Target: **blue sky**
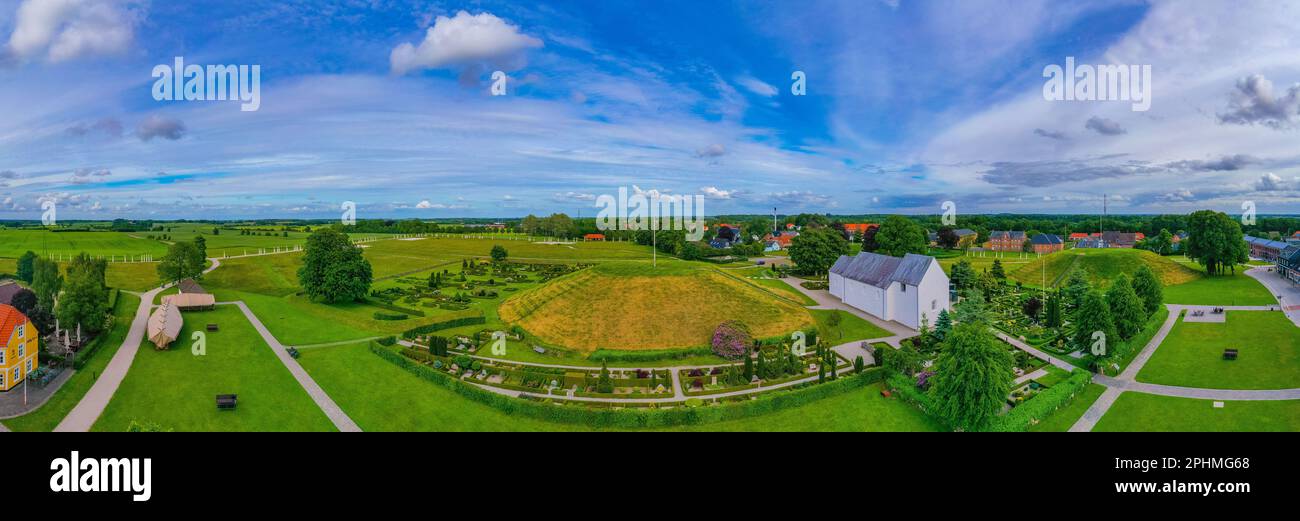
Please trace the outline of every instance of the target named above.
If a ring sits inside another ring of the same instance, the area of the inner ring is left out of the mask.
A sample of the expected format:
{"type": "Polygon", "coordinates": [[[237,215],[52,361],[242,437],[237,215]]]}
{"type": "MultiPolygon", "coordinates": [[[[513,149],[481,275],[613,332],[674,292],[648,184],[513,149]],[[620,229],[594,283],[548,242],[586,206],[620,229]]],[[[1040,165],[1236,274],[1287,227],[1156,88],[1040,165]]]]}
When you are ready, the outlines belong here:
{"type": "Polygon", "coordinates": [[[506,217],[560,211],[591,217],[596,196],[625,187],[676,194],[704,194],[707,213],[938,213],[943,201],[954,201],[960,212],[1068,213],[1097,211],[1104,192],[1117,212],[1183,212],[1207,207],[1236,213],[1247,200],[1262,213],[1300,213],[1300,11],[1282,2],[778,1],[409,2],[404,0],[189,2],[130,0],[0,0],[0,219],[38,219],[42,199],[56,200],[66,218],[335,218],[343,201],[356,201],[359,217],[506,217]],[[190,64],[260,65],[261,109],[242,112],[237,102],[155,101],[151,71],[178,56],[190,64]],[[1151,65],[1153,90],[1150,111],[1133,111],[1129,102],[1044,100],[1043,69],[1068,57],[1082,64],[1151,65]],[[506,73],[506,96],[490,95],[492,72],[506,73]],[[795,70],[806,75],[806,96],[790,92],[795,70]]]}

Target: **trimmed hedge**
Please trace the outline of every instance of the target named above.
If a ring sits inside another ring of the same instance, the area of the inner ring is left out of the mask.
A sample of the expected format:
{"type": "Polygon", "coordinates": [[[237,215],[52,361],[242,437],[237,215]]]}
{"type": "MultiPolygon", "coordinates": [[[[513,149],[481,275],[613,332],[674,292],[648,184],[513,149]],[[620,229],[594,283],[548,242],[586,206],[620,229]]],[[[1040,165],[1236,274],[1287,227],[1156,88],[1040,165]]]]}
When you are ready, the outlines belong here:
{"type": "Polygon", "coordinates": [[[1043,420],[1061,408],[1069,404],[1077,394],[1087,387],[1092,378],[1092,373],[1077,368],[1071,374],[1069,378],[1049,388],[1017,406],[1007,413],[994,419],[985,430],[1000,432],[1019,432],[1026,431],[1034,420],[1043,420]]]}
{"type": "Polygon", "coordinates": [[[403,332],[402,337],[409,340],[430,333],[441,330],[470,325],[485,324],[486,321],[484,316],[473,316],[469,317],[464,317],[423,325],[403,332]]]}
{"type": "Polygon", "coordinates": [[[396,321],[405,320],[409,318],[408,314],[394,313],[377,312],[373,313],[374,320],[389,321],[396,321]]]}
{"type": "Polygon", "coordinates": [[[425,317],[425,312],[418,310],[390,304],[373,298],[367,298],[366,303],[372,306],[395,312],[418,317],[425,317]]]}
{"type": "Polygon", "coordinates": [[[636,350],[598,349],[588,356],[588,360],[615,363],[628,363],[651,362],[665,360],[685,359],[697,356],[715,356],[710,347],[693,347],[695,348],[671,349],[636,350]]]}
{"type": "Polygon", "coordinates": [[[778,393],[740,402],[704,407],[687,407],[679,405],[666,410],[643,408],[613,410],[592,408],[588,406],[568,406],[501,395],[466,383],[404,357],[400,354],[372,343],[370,348],[373,353],[423,379],[452,391],[466,398],[495,408],[507,414],[520,415],[542,420],[562,423],[579,424],[591,427],[613,427],[631,429],[639,429],[708,423],[749,418],[786,409],[855,390],[880,381],[884,370],[872,368],[859,375],[847,376],[835,381],[778,393]]]}

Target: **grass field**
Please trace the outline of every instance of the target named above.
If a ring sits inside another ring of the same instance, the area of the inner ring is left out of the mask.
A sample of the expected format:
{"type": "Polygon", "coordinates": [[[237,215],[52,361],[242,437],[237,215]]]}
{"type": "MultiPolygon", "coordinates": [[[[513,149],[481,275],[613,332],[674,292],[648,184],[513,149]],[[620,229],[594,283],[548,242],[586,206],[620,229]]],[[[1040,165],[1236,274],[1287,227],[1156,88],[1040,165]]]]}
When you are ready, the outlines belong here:
{"type": "Polygon", "coordinates": [[[132,420],[157,423],[165,428],[181,431],[329,431],[335,428],[261,338],[238,309],[232,306],[221,306],[215,311],[185,314],[186,324],[175,347],[166,351],[156,351],[147,344],[142,346],[122,384],[92,430],[99,431],[124,431],[132,420]],[[191,333],[209,323],[219,323],[221,331],[207,333],[207,353],[203,356],[194,356],[188,347],[191,333]],[[239,405],[235,411],[217,411],[214,396],[227,393],[239,394],[239,405]]]}
{"type": "Polygon", "coordinates": [[[40,408],[23,416],[3,421],[4,425],[14,431],[29,432],[51,432],[86,393],[120,347],[125,338],[140,302],[140,298],[125,292],[119,295],[114,311],[114,326],[107,334],[101,346],[86,365],[70,377],[66,383],[40,408]]]}
{"type": "Polygon", "coordinates": [[[1210,276],[1204,276],[1204,268],[1198,264],[1178,258],[1173,258],[1181,265],[1202,274],[1200,278],[1175,286],[1168,286],[1164,288],[1165,303],[1195,305],[1220,305],[1224,306],[1243,305],[1268,305],[1278,303],[1275,298],[1264,285],[1244,273],[1245,269],[1239,266],[1235,274],[1210,276]]]}
{"type": "Polygon", "coordinates": [[[1276,389],[1300,387],[1300,331],[1280,312],[1252,311],[1228,311],[1226,323],[1193,323],[1179,322],[1138,375],[1138,381],[1180,386],[1225,389],[1276,389]],[[1241,353],[1236,361],[1222,360],[1224,348],[1237,348],[1241,353]]]}
{"type": "Polygon", "coordinates": [[[643,263],[618,262],[605,264],[557,279],[541,287],[526,291],[508,299],[501,305],[500,316],[507,323],[520,325],[546,342],[585,351],[603,348],[631,350],[690,347],[707,345],[716,326],[725,320],[736,319],[743,320],[757,337],[783,336],[813,323],[812,317],[800,306],[732,276],[725,275],[715,269],[682,262],[663,264],[656,270],[643,263]]]}
{"type": "Polygon", "coordinates": [[[821,341],[833,346],[845,343],[893,336],[891,333],[851,313],[839,310],[809,310],[816,320],[818,328],[822,335],[821,341]],[[827,321],[834,311],[839,313],[841,322],[837,327],[831,327],[827,321]]]}
{"type": "Polygon", "coordinates": [[[1222,408],[1214,408],[1211,400],[1170,397],[1130,392],[1126,392],[1119,397],[1109,410],[1094,427],[1093,432],[1122,431],[1153,432],[1249,432],[1258,431],[1291,432],[1300,431],[1300,401],[1227,401],[1222,408]]]}
{"type": "Polygon", "coordinates": [[[74,255],[84,252],[94,256],[150,255],[160,256],[166,253],[167,245],[159,241],[146,239],[144,234],[134,237],[130,234],[119,232],[55,232],[38,229],[8,229],[0,228],[0,257],[17,258],[29,250],[41,255],[49,254],[74,255]]]}
{"type": "Polygon", "coordinates": [[[1105,288],[1121,274],[1133,275],[1144,264],[1150,267],[1166,287],[1194,281],[1204,274],[1174,261],[1172,257],[1163,257],[1145,250],[1112,248],[1108,249],[1070,249],[1041,257],[1014,270],[1007,269],[1009,279],[1031,286],[1040,287],[1045,277],[1049,286],[1059,285],[1065,281],[1071,269],[1084,269],[1094,286],[1105,288]]]}
{"type": "MultiPolygon", "coordinates": [[[[563,431],[590,430],[581,426],[548,422],[508,415],[490,407],[466,399],[446,389],[423,380],[370,353],[366,344],[306,349],[300,361],[313,377],[364,431],[563,431]]],[[[726,431],[931,431],[941,428],[922,413],[899,400],[880,397],[880,385],[872,385],[856,391],[812,402],[802,406],[748,419],[675,428],[665,430],[726,431]]]]}

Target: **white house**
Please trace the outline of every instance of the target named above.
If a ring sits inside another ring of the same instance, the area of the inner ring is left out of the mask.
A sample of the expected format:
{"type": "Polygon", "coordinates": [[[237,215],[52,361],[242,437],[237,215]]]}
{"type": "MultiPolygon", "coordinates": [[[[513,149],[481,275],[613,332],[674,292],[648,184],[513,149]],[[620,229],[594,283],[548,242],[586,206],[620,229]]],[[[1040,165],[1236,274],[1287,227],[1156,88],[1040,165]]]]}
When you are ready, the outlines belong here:
{"type": "Polygon", "coordinates": [[[842,255],[830,270],[829,279],[830,293],[849,305],[884,320],[892,320],[918,330],[924,316],[932,326],[936,323],[939,312],[950,307],[949,279],[934,257],[910,254],[902,258],[864,252],[852,257],[842,255]]]}

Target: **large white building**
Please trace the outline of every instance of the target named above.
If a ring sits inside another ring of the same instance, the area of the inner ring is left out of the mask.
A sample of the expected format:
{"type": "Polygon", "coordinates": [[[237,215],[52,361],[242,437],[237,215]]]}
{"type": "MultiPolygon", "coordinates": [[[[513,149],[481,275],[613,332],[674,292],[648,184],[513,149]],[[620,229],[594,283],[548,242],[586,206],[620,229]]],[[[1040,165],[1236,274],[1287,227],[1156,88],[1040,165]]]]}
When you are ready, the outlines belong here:
{"type": "Polygon", "coordinates": [[[932,327],[937,321],[939,312],[950,307],[949,279],[934,257],[910,254],[902,258],[864,252],[852,257],[842,255],[830,270],[829,279],[830,293],[849,305],[881,319],[894,321],[915,329],[919,328],[924,316],[932,327]]]}

